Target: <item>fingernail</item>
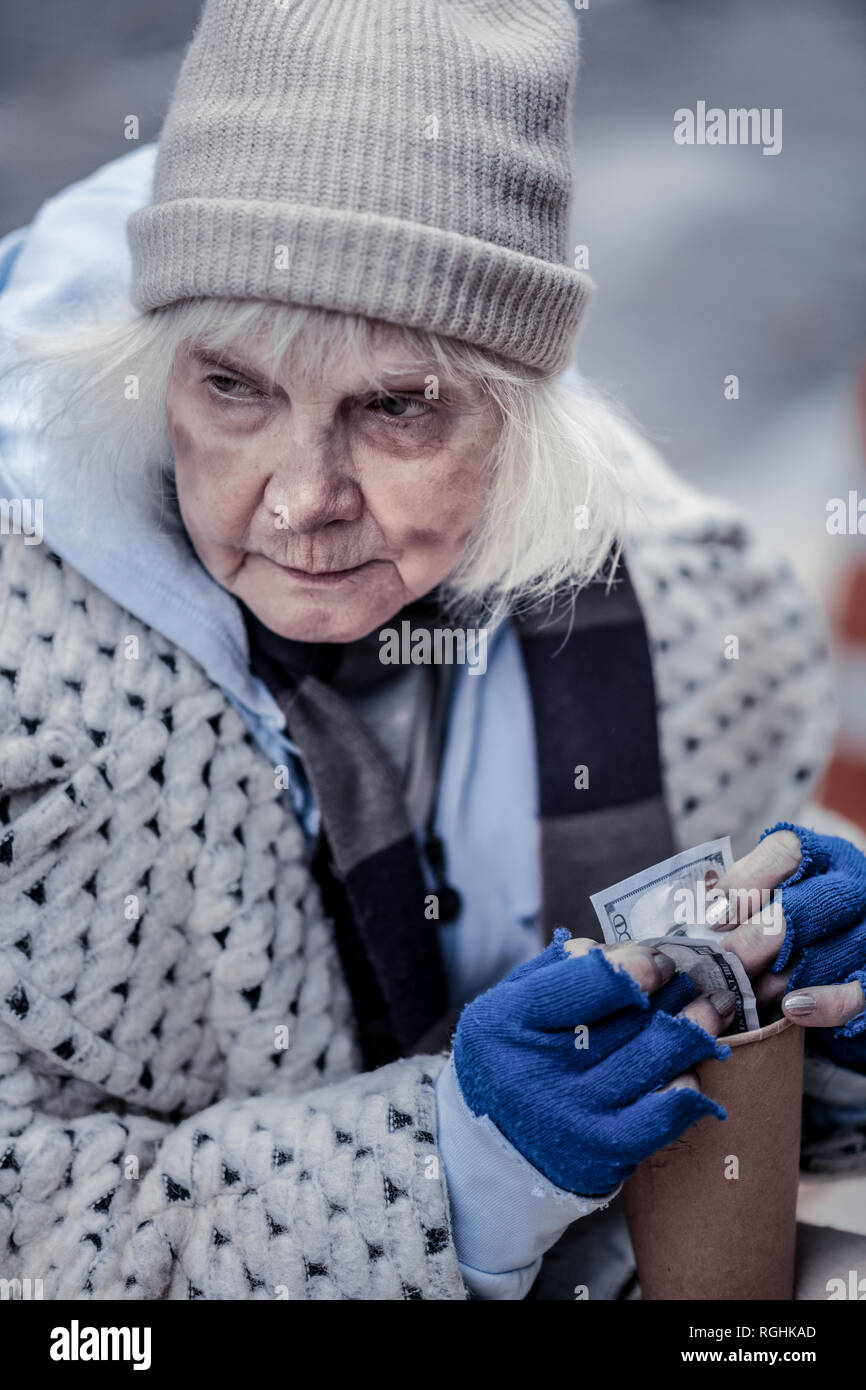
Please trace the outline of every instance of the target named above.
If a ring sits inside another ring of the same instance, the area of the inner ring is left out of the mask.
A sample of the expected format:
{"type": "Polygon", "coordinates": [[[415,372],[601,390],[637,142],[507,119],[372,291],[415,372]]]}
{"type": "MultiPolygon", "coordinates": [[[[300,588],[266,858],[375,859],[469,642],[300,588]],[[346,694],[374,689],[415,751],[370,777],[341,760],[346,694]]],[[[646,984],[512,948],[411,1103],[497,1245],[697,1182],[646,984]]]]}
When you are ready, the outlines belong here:
{"type": "Polygon", "coordinates": [[[805,1015],[814,1011],[817,1006],[817,1000],[809,993],[795,993],[783,999],[783,1008],[788,1012],[798,1015],[805,1015]]]}
{"type": "Polygon", "coordinates": [[[705,913],[705,924],[711,927],[715,927],[727,922],[728,906],[726,896],[723,896],[716,899],[707,906],[705,913]]]}
{"type": "Polygon", "coordinates": [[[673,958],[664,951],[657,948],[652,948],[652,953],[656,960],[656,964],[663,982],[667,982],[673,975],[676,971],[676,964],[673,958]]]}
{"type": "Polygon", "coordinates": [[[709,994],[708,998],[718,1013],[722,1018],[726,1017],[733,1013],[736,1007],[736,996],[732,990],[718,990],[709,994]]]}

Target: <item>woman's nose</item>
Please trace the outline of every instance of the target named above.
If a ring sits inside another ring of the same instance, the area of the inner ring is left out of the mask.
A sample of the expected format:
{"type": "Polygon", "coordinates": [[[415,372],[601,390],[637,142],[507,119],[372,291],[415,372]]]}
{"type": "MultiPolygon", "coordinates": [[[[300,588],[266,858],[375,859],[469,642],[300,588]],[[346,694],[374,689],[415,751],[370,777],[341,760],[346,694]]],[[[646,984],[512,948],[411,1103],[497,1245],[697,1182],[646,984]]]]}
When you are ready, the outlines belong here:
{"type": "Polygon", "coordinates": [[[281,459],[271,476],[265,491],[265,502],[269,510],[280,518],[279,527],[300,534],[308,534],[336,521],[357,520],[363,509],[363,497],[343,440],[333,437],[313,438],[310,431],[297,430],[281,441],[281,459]]]}

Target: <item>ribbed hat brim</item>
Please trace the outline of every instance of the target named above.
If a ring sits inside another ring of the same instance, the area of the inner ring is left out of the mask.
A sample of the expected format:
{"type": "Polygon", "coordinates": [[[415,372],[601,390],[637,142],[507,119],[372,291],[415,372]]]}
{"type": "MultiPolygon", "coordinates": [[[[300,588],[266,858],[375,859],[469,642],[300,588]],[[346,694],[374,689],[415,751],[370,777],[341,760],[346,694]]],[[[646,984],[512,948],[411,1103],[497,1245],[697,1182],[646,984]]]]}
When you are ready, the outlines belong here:
{"type": "Polygon", "coordinates": [[[454,337],[553,374],[565,369],[573,358],[577,332],[595,284],[588,274],[486,241],[400,219],[359,212],[281,202],[197,198],[176,200],[140,209],[129,218],[127,230],[133,261],[132,301],[143,312],[188,298],[207,297],[272,300],[359,314],[454,337]]]}

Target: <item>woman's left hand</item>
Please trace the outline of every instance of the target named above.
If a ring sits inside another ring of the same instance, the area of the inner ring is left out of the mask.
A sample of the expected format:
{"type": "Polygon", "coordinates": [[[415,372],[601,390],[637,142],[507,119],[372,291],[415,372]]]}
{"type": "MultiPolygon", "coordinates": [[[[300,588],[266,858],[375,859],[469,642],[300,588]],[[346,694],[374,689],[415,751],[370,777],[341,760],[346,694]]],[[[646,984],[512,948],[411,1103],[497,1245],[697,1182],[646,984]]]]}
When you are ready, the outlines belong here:
{"type": "Polygon", "coordinates": [[[866,856],[849,841],[785,823],[764,832],[757,847],[730,867],[714,887],[726,895],[707,907],[707,924],[728,935],[724,945],[739,955],[753,981],[759,1009],[780,999],[785,1016],[797,1024],[822,1030],[821,1049],[846,1066],[866,1071],[866,856]]]}

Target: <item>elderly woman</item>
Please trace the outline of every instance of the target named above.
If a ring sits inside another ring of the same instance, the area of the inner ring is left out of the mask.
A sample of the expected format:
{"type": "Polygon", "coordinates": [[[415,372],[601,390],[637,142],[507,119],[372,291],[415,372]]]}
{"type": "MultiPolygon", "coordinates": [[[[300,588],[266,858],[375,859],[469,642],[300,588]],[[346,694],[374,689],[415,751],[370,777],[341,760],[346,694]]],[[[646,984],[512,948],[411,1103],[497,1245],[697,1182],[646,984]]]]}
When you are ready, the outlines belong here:
{"type": "Polygon", "coordinates": [[[0,548],[0,1275],[43,1278],[46,1298],[439,1299],[538,1297],[545,1253],[583,1214],[605,1207],[640,1161],[719,1108],[699,1090],[695,1064],[722,1055],[735,1001],[726,991],[704,997],[649,946],[602,947],[588,896],[679,849],[728,833],[742,858],[727,875],[732,887],[786,887],[784,937],[725,922],[767,1012],[782,998],[841,1097],[863,1106],[866,865],[853,845],[795,825],[829,744],[824,653],[793,580],[730,510],[688,488],[570,369],[590,281],[568,263],[569,115],[577,48],[568,0],[322,4],[317,0],[207,0],[157,147],[127,155],[46,204],[31,228],[2,243],[4,335],[38,372],[39,392],[3,391],[3,484],[10,517],[0,548]],[[586,1052],[574,1049],[575,1026],[595,1032],[586,1052]]]}

